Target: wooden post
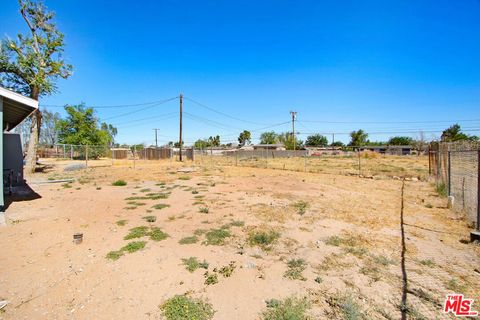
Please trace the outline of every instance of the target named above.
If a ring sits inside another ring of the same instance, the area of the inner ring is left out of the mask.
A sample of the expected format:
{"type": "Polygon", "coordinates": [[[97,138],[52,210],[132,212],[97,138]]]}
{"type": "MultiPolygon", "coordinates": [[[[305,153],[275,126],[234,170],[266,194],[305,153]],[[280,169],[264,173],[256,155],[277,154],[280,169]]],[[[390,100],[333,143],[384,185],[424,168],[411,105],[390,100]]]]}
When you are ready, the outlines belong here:
{"type": "Polygon", "coordinates": [[[136,145],[134,145],[134,151],[133,156],[134,164],[133,166],[135,170],[136,168],[136,145]]]}
{"type": "Polygon", "coordinates": [[[451,151],[448,151],[448,167],[447,171],[448,177],[447,175],[448,181],[448,196],[451,196],[451,151]]]}
{"type": "Polygon", "coordinates": [[[359,177],[361,174],[361,159],[360,150],[359,148],[357,152],[358,154],[358,163],[359,177]]]}
{"type": "Polygon", "coordinates": [[[70,157],[72,161],[73,159],[73,147],[74,146],[70,145],[70,157]]]}
{"type": "Polygon", "coordinates": [[[307,155],[305,152],[304,159],[304,172],[307,172],[307,155]]]}
{"type": "Polygon", "coordinates": [[[179,97],[180,101],[180,111],[179,116],[180,114],[179,133],[179,157],[180,163],[182,160],[182,126],[183,108],[183,96],[181,93],[179,97]]]}
{"type": "Polygon", "coordinates": [[[480,233],[480,148],[477,153],[477,168],[478,172],[477,175],[477,218],[476,225],[477,231],[479,231],[480,233]]]}
{"type": "Polygon", "coordinates": [[[85,146],[85,149],[86,153],[85,151],[86,158],[86,165],[88,168],[88,145],[85,146]]]}

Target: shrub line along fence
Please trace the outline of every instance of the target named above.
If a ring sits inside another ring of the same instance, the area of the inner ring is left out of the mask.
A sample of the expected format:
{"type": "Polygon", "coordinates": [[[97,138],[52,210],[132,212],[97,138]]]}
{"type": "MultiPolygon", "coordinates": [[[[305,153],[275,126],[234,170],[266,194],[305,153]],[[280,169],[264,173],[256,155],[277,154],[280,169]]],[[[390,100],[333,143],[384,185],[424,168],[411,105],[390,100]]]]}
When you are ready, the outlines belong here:
{"type": "Polygon", "coordinates": [[[476,229],[471,234],[472,240],[480,240],[480,142],[440,142],[438,143],[431,143],[429,151],[429,173],[435,180],[437,188],[440,192],[444,192],[450,197],[449,202],[454,211],[464,213],[470,225],[476,229]]]}

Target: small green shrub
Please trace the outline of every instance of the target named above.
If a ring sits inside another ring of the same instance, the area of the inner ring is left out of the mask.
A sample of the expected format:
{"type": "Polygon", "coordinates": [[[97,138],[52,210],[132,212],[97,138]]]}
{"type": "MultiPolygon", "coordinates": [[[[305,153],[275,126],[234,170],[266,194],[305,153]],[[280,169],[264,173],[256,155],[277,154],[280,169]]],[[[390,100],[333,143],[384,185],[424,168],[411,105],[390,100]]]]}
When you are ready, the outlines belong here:
{"type": "Polygon", "coordinates": [[[336,246],[340,246],[342,243],[342,239],[338,236],[333,235],[335,236],[331,236],[326,239],[325,242],[327,245],[336,246]]]}
{"type": "Polygon", "coordinates": [[[277,232],[273,230],[254,230],[249,233],[248,241],[251,246],[255,245],[259,246],[264,250],[270,250],[272,245],[280,238],[280,233],[277,232]]]}
{"type": "Polygon", "coordinates": [[[184,245],[189,244],[193,244],[197,242],[198,242],[198,238],[195,236],[187,236],[189,237],[185,237],[179,240],[179,244],[184,245]]]}
{"type": "Polygon", "coordinates": [[[125,226],[127,224],[128,220],[119,220],[115,222],[117,223],[116,224],[119,226],[125,226]]]}
{"type": "Polygon", "coordinates": [[[150,215],[149,216],[145,216],[142,218],[148,222],[152,223],[156,221],[157,217],[156,219],[156,216],[150,215]]]}
{"type": "Polygon", "coordinates": [[[231,227],[243,227],[245,225],[244,221],[241,221],[237,220],[226,224],[221,227],[223,229],[229,229],[231,227]]]}
{"type": "Polygon", "coordinates": [[[199,207],[199,212],[202,213],[208,214],[209,212],[209,208],[207,207],[201,207],[200,209],[199,207]]]}
{"type": "Polygon", "coordinates": [[[107,253],[106,258],[112,260],[117,260],[124,254],[123,251],[119,250],[117,251],[109,251],[111,252],[107,253]]]}
{"type": "Polygon", "coordinates": [[[340,295],[342,296],[328,297],[327,302],[331,307],[332,309],[328,315],[330,318],[334,319],[357,320],[368,319],[363,313],[360,307],[354,299],[349,295],[340,295]]]}
{"type": "Polygon", "coordinates": [[[302,274],[302,273],[306,268],[306,264],[305,260],[301,259],[292,259],[287,262],[288,269],[285,271],[284,276],[286,278],[294,280],[300,280],[305,281],[306,279],[302,274]]]}
{"type": "MultiPolygon", "coordinates": [[[[221,267],[218,271],[221,275],[227,278],[231,276],[236,268],[236,266],[235,261],[231,261],[229,264],[229,265],[221,267]]],[[[216,269],[213,270],[216,271],[216,269]]]]}
{"type": "Polygon", "coordinates": [[[121,248],[121,251],[126,251],[130,253],[140,250],[144,248],[146,244],[146,241],[134,241],[127,244],[127,245],[121,248]]]}
{"type": "Polygon", "coordinates": [[[177,178],[180,180],[189,180],[192,178],[189,176],[181,176],[177,178]]]}
{"type": "Polygon", "coordinates": [[[212,229],[206,233],[206,239],[205,244],[208,245],[224,245],[225,243],[225,239],[229,237],[231,237],[231,233],[227,230],[223,229],[212,229]]]}
{"type": "Polygon", "coordinates": [[[112,185],[115,186],[126,186],[127,184],[127,182],[123,180],[117,180],[113,182],[112,185]]]}
{"type": "Polygon", "coordinates": [[[167,234],[157,227],[153,227],[155,228],[152,228],[149,234],[151,240],[155,241],[159,241],[164,240],[167,238],[168,238],[168,234],[167,234]]]}
{"type": "Polygon", "coordinates": [[[296,212],[300,215],[304,215],[305,214],[308,207],[309,207],[309,203],[305,201],[299,201],[295,203],[294,202],[293,207],[298,211],[296,212]]]}
{"type": "Polygon", "coordinates": [[[218,277],[216,273],[209,273],[207,270],[204,274],[205,282],[203,282],[207,285],[212,285],[218,283],[218,277]]]}
{"type": "Polygon", "coordinates": [[[447,188],[445,184],[446,183],[439,183],[436,187],[435,189],[438,194],[442,197],[447,197],[448,193],[447,188]]]}
{"type": "Polygon", "coordinates": [[[215,312],[213,309],[212,305],[199,299],[190,298],[184,295],[177,295],[172,298],[168,299],[165,303],[160,306],[160,308],[166,320],[209,320],[213,318],[215,312]]]}
{"type": "Polygon", "coordinates": [[[306,299],[294,298],[288,298],[282,301],[272,299],[267,302],[267,310],[261,313],[261,320],[305,320],[309,319],[306,313],[310,306],[306,299]]]}
{"type": "Polygon", "coordinates": [[[138,226],[140,227],[136,227],[129,229],[130,233],[124,237],[124,240],[128,240],[136,238],[140,238],[148,235],[148,227],[146,226],[138,226]]]}
{"type": "Polygon", "coordinates": [[[167,204],[157,204],[151,207],[158,210],[160,210],[171,206],[167,204]]]}
{"type": "Polygon", "coordinates": [[[209,265],[205,260],[203,262],[197,261],[199,260],[195,257],[191,257],[187,259],[182,259],[183,264],[186,268],[188,271],[193,272],[199,268],[208,269],[209,265]]]}

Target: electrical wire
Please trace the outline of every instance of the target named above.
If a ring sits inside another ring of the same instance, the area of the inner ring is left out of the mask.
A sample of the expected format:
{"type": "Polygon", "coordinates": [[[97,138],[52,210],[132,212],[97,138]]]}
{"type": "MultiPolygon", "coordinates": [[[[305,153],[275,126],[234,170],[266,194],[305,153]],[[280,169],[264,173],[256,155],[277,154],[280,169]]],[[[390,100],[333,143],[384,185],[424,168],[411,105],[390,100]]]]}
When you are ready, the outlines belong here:
{"type": "MultiPolygon", "coordinates": [[[[142,103],[131,104],[117,105],[98,105],[89,106],[87,107],[95,109],[110,108],[123,108],[141,106],[154,104],[161,103],[166,100],[159,100],[157,101],[148,102],[142,103]]],[[[48,107],[59,108],[63,108],[68,105],[56,105],[44,104],[40,104],[40,107],[48,107]]],[[[180,97],[178,96],[174,98],[171,99],[176,99],[180,97]]]]}
{"type": "Polygon", "coordinates": [[[191,98],[184,96],[185,99],[194,103],[204,108],[216,113],[235,120],[247,123],[259,125],[265,125],[265,123],[260,123],[252,121],[239,118],[235,117],[223,112],[219,111],[214,108],[210,107],[195,100],[194,100],[191,98]]]}

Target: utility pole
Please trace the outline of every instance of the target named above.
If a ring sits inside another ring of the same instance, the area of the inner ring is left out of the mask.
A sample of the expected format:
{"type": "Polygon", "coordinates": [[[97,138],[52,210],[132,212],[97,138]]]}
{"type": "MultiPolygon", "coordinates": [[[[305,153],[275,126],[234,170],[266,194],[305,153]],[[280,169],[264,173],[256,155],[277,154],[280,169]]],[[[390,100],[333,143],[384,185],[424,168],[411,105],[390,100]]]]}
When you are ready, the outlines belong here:
{"type": "Polygon", "coordinates": [[[155,131],[155,145],[157,149],[158,147],[158,142],[157,135],[157,131],[161,129],[154,128],[153,130],[155,131]]]}
{"type": "Polygon", "coordinates": [[[295,154],[296,146],[296,142],[295,125],[295,121],[297,113],[298,112],[293,111],[290,111],[290,113],[292,117],[292,130],[293,134],[294,152],[295,154]]]}
{"type": "Polygon", "coordinates": [[[332,150],[334,150],[335,146],[334,148],[335,137],[335,133],[332,133],[332,150]]]}
{"type": "Polygon", "coordinates": [[[158,146],[157,131],[160,130],[156,128],[152,129],[155,131],[155,152],[157,160],[159,159],[158,154],[158,146]]]}
{"type": "Polygon", "coordinates": [[[180,121],[179,124],[179,160],[182,161],[182,123],[183,105],[183,96],[181,93],[179,97],[180,104],[180,108],[179,115],[180,115],[179,120],[180,121]]]}

